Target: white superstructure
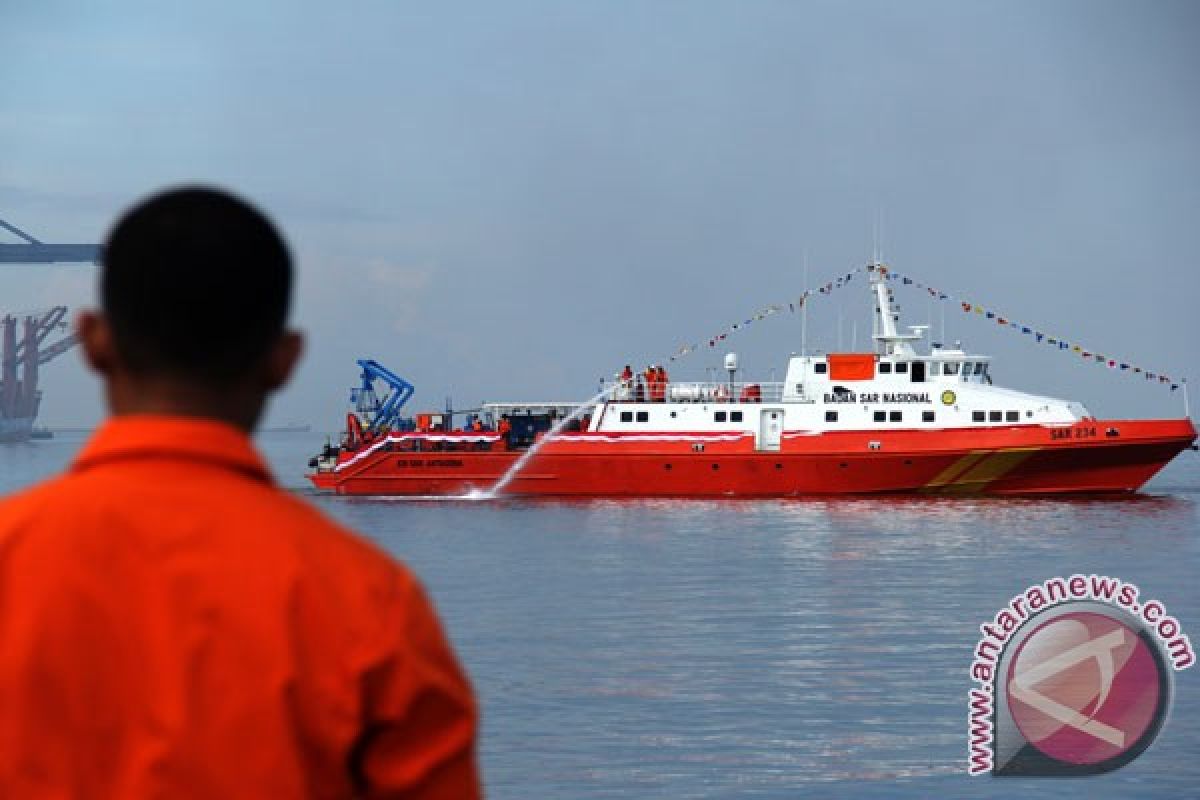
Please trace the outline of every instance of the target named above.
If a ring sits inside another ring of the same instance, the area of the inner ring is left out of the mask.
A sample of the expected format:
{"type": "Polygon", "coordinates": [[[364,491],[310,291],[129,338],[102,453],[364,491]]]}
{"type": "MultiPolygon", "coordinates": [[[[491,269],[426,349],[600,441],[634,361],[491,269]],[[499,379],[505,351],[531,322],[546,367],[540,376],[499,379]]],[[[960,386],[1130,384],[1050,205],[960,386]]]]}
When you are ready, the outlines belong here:
{"type": "Polygon", "coordinates": [[[705,432],[754,433],[759,449],[772,449],[787,435],[811,435],[827,431],[972,428],[1021,425],[1065,426],[1092,415],[1079,403],[994,386],[990,357],[935,345],[922,354],[916,349],[925,337],[925,326],[909,326],[908,333],[899,332],[899,314],[882,265],[872,265],[870,287],[875,304],[873,353],[839,353],[790,356],[783,382],[673,382],[652,388],[633,381],[615,381],[605,400],[596,404],[585,425],[592,432],[705,432]]]}

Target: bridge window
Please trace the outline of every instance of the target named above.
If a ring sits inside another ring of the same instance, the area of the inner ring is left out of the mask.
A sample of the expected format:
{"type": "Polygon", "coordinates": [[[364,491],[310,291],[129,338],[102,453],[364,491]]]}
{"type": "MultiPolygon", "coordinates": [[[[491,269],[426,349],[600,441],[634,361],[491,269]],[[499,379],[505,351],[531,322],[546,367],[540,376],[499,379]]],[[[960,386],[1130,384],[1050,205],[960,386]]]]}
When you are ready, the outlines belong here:
{"type": "Polygon", "coordinates": [[[882,422],[886,421],[886,411],[875,411],[872,419],[876,422],[882,422]]]}
{"type": "Polygon", "coordinates": [[[827,371],[827,364],[824,362],[818,362],[814,364],[814,372],[820,374],[825,374],[827,371]]]}
{"type": "Polygon", "coordinates": [[[633,413],[630,411],[622,411],[620,415],[620,422],[633,422],[633,413]]]}
{"type": "Polygon", "coordinates": [[[1019,411],[1007,411],[1005,416],[1007,422],[1015,422],[1019,421],[1019,411]]]}
{"type": "Polygon", "coordinates": [[[882,374],[890,374],[892,371],[892,366],[891,362],[879,362],[879,372],[882,374]]]}
{"type": "Polygon", "coordinates": [[[962,371],[962,375],[965,377],[971,375],[972,370],[973,366],[972,362],[967,362],[963,364],[962,371]]]}
{"type": "Polygon", "coordinates": [[[827,411],[825,414],[825,422],[838,422],[838,411],[827,411]]]}
{"type": "Polygon", "coordinates": [[[979,362],[974,364],[974,375],[982,375],[984,371],[985,364],[983,362],[979,362]]]}
{"type": "Polygon", "coordinates": [[[719,411],[714,413],[714,418],[715,422],[725,422],[727,419],[727,412],[723,411],[719,411]]]}
{"type": "Polygon", "coordinates": [[[947,362],[943,364],[943,375],[957,375],[959,371],[960,366],[959,362],[947,362]]]}
{"type": "Polygon", "coordinates": [[[891,411],[889,414],[889,422],[901,422],[903,416],[901,411],[891,411]]]}
{"type": "Polygon", "coordinates": [[[935,411],[922,411],[922,422],[935,422],[935,411]]]}
{"type": "Polygon", "coordinates": [[[730,414],[730,422],[743,422],[743,412],[739,411],[731,411],[730,414]]]}
{"type": "Polygon", "coordinates": [[[972,411],[972,421],[977,422],[982,422],[986,421],[986,415],[984,411],[972,411]]]}

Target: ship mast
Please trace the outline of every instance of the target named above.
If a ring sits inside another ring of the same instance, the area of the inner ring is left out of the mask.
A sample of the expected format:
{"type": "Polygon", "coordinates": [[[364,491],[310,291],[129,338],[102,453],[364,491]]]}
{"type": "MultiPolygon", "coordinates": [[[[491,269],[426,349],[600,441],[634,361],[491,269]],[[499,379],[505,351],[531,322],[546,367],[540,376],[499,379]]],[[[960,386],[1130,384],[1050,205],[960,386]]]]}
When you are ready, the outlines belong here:
{"type": "Polygon", "coordinates": [[[875,309],[873,329],[873,338],[876,343],[876,352],[880,355],[917,356],[912,344],[922,339],[925,326],[908,326],[912,333],[902,334],[898,332],[899,313],[894,301],[893,293],[887,284],[887,267],[877,262],[871,264],[868,272],[871,291],[875,296],[875,309]]]}

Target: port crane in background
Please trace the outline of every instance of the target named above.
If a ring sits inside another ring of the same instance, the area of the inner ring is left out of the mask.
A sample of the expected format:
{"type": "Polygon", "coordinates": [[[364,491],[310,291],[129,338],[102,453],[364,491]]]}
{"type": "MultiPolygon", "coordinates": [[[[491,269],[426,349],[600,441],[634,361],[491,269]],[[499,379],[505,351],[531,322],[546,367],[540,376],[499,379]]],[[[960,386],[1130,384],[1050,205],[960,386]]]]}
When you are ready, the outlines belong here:
{"type": "MultiPolygon", "coordinates": [[[[67,331],[67,306],[56,306],[48,310],[4,313],[0,317],[0,441],[21,441],[29,438],[40,404],[41,392],[38,388],[39,367],[71,349],[78,341],[77,334],[67,331]],[[55,332],[67,334],[53,342],[46,342],[55,332]]],[[[98,264],[102,247],[94,244],[56,244],[44,243],[0,218],[0,227],[22,239],[24,243],[0,243],[0,263],[17,264],[83,263],[98,264]]]]}
{"type": "Polygon", "coordinates": [[[85,263],[98,264],[102,248],[95,244],[58,244],[44,243],[0,218],[0,227],[25,241],[21,243],[0,243],[0,263],[25,264],[68,263],[85,263]]]}

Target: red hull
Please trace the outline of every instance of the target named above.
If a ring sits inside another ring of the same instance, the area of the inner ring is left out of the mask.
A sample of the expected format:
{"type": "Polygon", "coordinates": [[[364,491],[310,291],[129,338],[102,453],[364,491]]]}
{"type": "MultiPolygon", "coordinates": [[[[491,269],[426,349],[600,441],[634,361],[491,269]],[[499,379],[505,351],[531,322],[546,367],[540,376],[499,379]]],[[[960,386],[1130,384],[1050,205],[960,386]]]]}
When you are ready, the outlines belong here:
{"type": "MultiPolygon", "coordinates": [[[[565,496],[777,497],[816,494],[907,492],[1026,494],[1135,491],[1194,440],[1197,432],[1189,419],[1133,421],[1087,421],[1064,427],[1022,426],[945,430],[906,430],[806,433],[786,432],[779,451],[755,451],[753,435],[674,434],[662,435],[565,434],[544,444],[502,492],[506,495],[565,496]]],[[[381,441],[358,452],[343,455],[337,471],[319,471],[309,476],[315,486],[341,494],[428,496],[452,496],[490,490],[521,453],[503,450],[428,450],[400,453],[381,441]]]]}

